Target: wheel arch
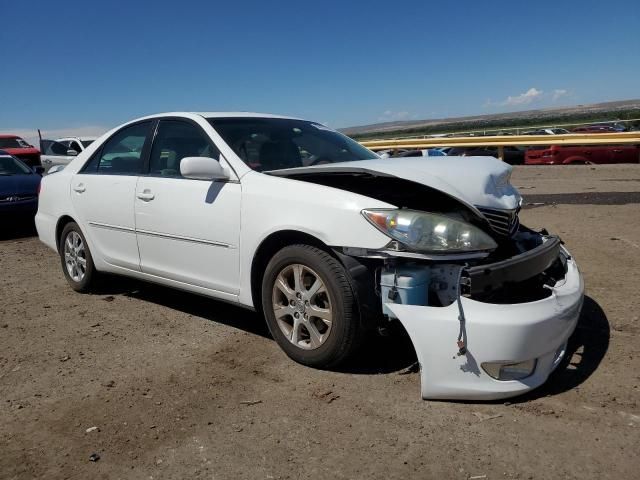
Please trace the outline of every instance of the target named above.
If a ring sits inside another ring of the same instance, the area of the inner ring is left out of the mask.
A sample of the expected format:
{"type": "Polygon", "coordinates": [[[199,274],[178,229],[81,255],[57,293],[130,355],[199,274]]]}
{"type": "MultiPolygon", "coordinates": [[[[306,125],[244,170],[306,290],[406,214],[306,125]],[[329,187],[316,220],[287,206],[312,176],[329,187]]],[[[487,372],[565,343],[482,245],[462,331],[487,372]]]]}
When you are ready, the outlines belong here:
{"type": "Polygon", "coordinates": [[[56,248],[58,252],[60,249],[60,237],[63,230],[68,223],[73,222],[77,223],[75,219],[69,215],[63,215],[58,219],[55,230],[55,236],[56,248]]]}
{"type": "Polygon", "coordinates": [[[269,234],[259,245],[254,254],[251,265],[250,277],[252,304],[257,311],[262,311],[261,298],[262,278],[266,267],[270,260],[276,252],[287,246],[297,244],[306,244],[314,246],[331,253],[331,249],[326,244],[316,237],[310,234],[295,230],[281,230],[269,234]]]}
{"type": "Polygon", "coordinates": [[[377,326],[381,316],[380,298],[376,295],[376,269],[380,266],[374,261],[361,259],[346,255],[336,248],[330,247],[321,240],[313,235],[296,230],[280,230],[269,235],[263,240],[256,250],[251,265],[251,294],[253,306],[258,312],[262,312],[261,291],[263,274],[268,263],[275,253],[287,246],[298,244],[308,244],[324,250],[340,262],[347,272],[351,287],[356,300],[357,315],[363,327],[367,329],[377,326]]]}

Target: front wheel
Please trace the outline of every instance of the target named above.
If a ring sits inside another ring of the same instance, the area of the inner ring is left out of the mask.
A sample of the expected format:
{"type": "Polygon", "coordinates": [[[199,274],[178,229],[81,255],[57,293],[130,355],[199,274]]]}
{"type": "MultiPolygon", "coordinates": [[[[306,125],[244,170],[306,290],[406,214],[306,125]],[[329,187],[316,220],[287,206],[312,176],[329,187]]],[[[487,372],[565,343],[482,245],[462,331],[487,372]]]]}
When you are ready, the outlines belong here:
{"type": "Polygon", "coordinates": [[[336,259],[323,250],[307,245],[292,245],[284,248],[275,254],[267,266],[263,279],[262,290],[262,304],[268,326],[273,337],[289,357],[302,364],[319,368],[330,368],[342,363],[356,351],[361,339],[361,334],[355,298],[345,269],[336,259]]]}
{"type": "Polygon", "coordinates": [[[85,238],[76,222],[69,222],[64,228],[61,234],[59,242],[59,251],[63,272],[70,286],[75,290],[79,292],[88,292],[93,284],[97,274],[90,251],[85,238]]]}

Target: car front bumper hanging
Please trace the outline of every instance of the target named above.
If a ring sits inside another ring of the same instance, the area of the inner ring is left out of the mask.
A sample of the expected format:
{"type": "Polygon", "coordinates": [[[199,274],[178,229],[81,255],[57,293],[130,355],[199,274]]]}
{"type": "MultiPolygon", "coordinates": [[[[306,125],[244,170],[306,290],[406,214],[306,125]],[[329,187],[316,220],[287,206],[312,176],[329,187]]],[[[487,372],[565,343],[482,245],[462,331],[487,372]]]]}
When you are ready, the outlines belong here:
{"type": "MultiPolygon", "coordinates": [[[[584,287],[581,275],[573,259],[563,250],[562,258],[566,263],[566,277],[549,287],[551,296],[533,302],[512,304],[490,304],[464,297],[460,298],[465,320],[466,352],[460,356],[455,340],[460,330],[459,305],[455,302],[445,307],[385,303],[385,307],[401,322],[412,340],[421,368],[421,391],[423,399],[443,399],[486,400],[504,398],[520,394],[540,386],[557,366],[564,355],[567,341],[576,326],[582,306],[584,287]],[[496,380],[482,368],[484,362],[525,362],[535,359],[535,369],[528,377],[518,380],[496,380]]],[[[555,261],[561,248],[559,240],[552,237],[538,248],[507,261],[469,270],[470,289],[479,291],[528,276],[533,272],[542,271],[555,261]]]]}

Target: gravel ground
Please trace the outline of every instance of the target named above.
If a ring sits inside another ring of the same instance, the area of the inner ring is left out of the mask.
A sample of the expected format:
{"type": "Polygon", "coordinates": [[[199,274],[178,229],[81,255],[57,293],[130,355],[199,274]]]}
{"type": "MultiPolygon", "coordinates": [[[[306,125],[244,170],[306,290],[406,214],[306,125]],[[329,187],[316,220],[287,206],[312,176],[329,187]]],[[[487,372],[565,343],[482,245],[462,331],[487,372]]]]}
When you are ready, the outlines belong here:
{"type": "Polygon", "coordinates": [[[543,388],[505,403],[423,402],[419,396],[419,374],[404,372],[415,359],[411,346],[402,334],[373,341],[356,364],[341,372],[318,371],[295,364],[281,352],[256,314],[204,298],[120,278],[109,279],[95,295],[78,295],[66,285],[55,253],[45,248],[29,230],[3,232],[0,251],[0,479],[63,478],[90,479],[111,478],[411,478],[638,479],[640,442],[639,361],[640,207],[637,194],[626,201],[589,201],[604,192],[640,192],[640,166],[628,166],[517,167],[513,177],[528,202],[538,204],[522,212],[523,223],[560,234],[576,257],[585,277],[588,297],[566,361],[543,388]],[[569,201],[566,196],[540,202],[540,195],[584,192],[579,201],[569,201]],[[99,455],[99,461],[89,461],[93,452],[99,455]]]}

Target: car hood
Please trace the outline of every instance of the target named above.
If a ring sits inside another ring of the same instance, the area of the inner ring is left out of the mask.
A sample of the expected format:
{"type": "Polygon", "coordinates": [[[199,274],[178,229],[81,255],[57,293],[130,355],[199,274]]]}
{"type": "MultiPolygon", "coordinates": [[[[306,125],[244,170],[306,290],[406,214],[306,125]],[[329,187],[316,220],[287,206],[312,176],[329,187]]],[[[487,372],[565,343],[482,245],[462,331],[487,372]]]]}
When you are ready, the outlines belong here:
{"type": "Polygon", "coordinates": [[[9,176],[0,175],[0,198],[14,195],[19,196],[26,196],[37,195],[37,188],[42,178],[36,174],[18,174],[14,175],[7,175],[9,176]]]}
{"type": "Polygon", "coordinates": [[[306,175],[323,174],[339,174],[343,175],[348,173],[395,177],[421,184],[440,191],[463,202],[474,210],[479,206],[500,209],[517,209],[521,202],[521,196],[510,182],[512,167],[500,160],[490,157],[467,157],[446,156],[442,157],[415,157],[378,159],[337,163],[265,172],[269,174],[303,180],[306,175]]]}

